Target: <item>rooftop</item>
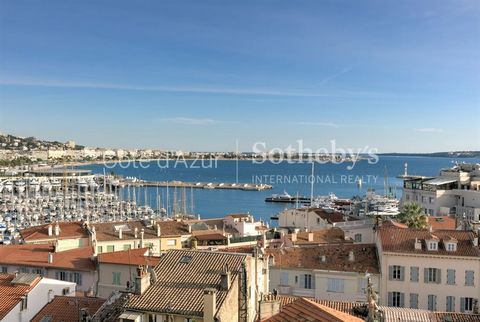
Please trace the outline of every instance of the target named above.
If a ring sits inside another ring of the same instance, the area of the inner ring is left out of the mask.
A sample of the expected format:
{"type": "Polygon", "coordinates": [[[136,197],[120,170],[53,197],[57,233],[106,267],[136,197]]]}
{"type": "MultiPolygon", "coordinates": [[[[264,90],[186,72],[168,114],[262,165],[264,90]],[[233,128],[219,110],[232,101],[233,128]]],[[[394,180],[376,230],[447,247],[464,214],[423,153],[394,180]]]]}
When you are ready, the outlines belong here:
{"type": "Polygon", "coordinates": [[[339,311],[306,298],[299,298],[286,305],[282,306],[280,313],[277,314],[265,320],[268,322],[285,322],[296,321],[301,322],[318,321],[341,322],[360,322],[364,320],[347,313],[339,311]]]}
{"type": "Polygon", "coordinates": [[[336,211],[334,211],[330,212],[320,208],[318,209],[309,209],[311,210],[318,216],[324,220],[331,224],[339,222],[350,221],[358,220],[358,219],[352,216],[346,215],[340,212],[336,211]]]}
{"type": "Polygon", "coordinates": [[[186,250],[170,250],[160,257],[159,263],[154,269],[158,280],[153,284],[141,295],[133,295],[125,308],[135,310],[144,310],[152,312],[168,312],[172,314],[176,314],[203,317],[203,293],[206,288],[217,288],[217,309],[221,307],[228,291],[220,289],[221,272],[227,264],[231,273],[231,281],[234,282],[247,255],[230,253],[186,250]]]}
{"type": "Polygon", "coordinates": [[[20,230],[20,235],[26,242],[40,240],[68,239],[79,238],[88,238],[88,232],[83,226],[83,222],[59,222],[58,224],[60,229],[58,237],[55,234],[55,223],[52,223],[52,235],[49,236],[48,231],[48,226],[51,224],[46,224],[38,226],[32,227],[27,228],[20,230]]]}
{"type": "Polygon", "coordinates": [[[4,264],[28,266],[39,267],[54,267],[87,271],[95,271],[95,266],[91,258],[93,254],[93,250],[92,247],[84,247],[58,252],[54,252],[54,246],[47,244],[23,244],[21,245],[5,245],[0,248],[0,263],[4,264]],[[53,253],[53,259],[52,263],[48,263],[49,253],[53,253]]]}
{"type": "Polygon", "coordinates": [[[428,216],[428,224],[431,225],[433,230],[455,230],[456,228],[456,220],[454,217],[448,216],[428,216]]]}
{"type": "MultiPolygon", "coordinates": [[[[157,233],[157,228],[149,222],[140,221],[140,220],[133,221],[113,222],[95,223],[90,226],[95,227],[97,241],[119,240],[119,228],[122,227],[122,239],[129,240],[127,239],[139,239],[142,228],[144,231],[144,238],[147,239],[158,238],[157,233]],[[135,238],[135,227],[137,230],[137,237],[135,238]]],[[[154,223],[160,225],[160,231],[161,237],[178,236],[189,234],[187,226],[181,222],[173,221],[157,221],[154,223]]]]}
{"type": "MultiPolygon", "coordinates": [[[[332,229],[327,229],[314,231],[310,232],[301,232],[297,233],[297,241],[292,243],[297,245],[312,244],[322,244],[341,243],[345,243],[345,234],[343,230],[339,228],[330,228],[332,229]],[[313,241],[308,240],[309,233],[313,233],[313,241]]],[[[292,237],[292,233],[289,236],[290,240],[292,237]]]]}
{"type": "Polygon", "coordinates": [[[273,267],[284,268],[316,269],[363,273],[367,271],[370,273],[379,273],[377,253],[375,245],[371,244],[337,244],[335,245],[326,245],[303,247],[293,247],[281,249],[267,249],[266,253],[274,257],[275,261],[273,267]],[[354,260],[349,259],[350,252],[353,252],[354,260]],[[325,256],[325,261],[321,261],[323,256],[325,256]]]}
{"type": "Polygon", "coordinates": [[[53,300],[45,305],[33,318],[30,322],[57,322],[70,321],[68,322],[80,321],[79,317],[82,309],[85,309],[87,314],[91,316],[100,308],[105,301],[104,299],[85,297],[55,296],[53,300]]]}
{"type": "Polygon", "coordinates": [[[428,250],[424,241],[432,238],[432,233],[427,229],[416,229],[410,228],[406,229],[390,228],[382,228],[378,230],[383,252],[420,254],[439,255],[478,257],[480,256],[480,251],[479,247],[473,245],[472,240],[477,237],[475,233],[470,231],[444,230],[438,230],[434,231],[434,236],[440,240],[455,239],[458,241],[456,251],[447,251],[441,241],[438,245],[438,250],[428,250]],[[416,239],[420,241],[422,245],[422,249],[415,249],[415,241],[416,239]]]}
{"type": "Polygon", "coordinates": [[[27,295],[38,283],[41,279],[38,275],[32,280],[30,284],[12,283],[15,277],[15,274],[4,274],[0,273],[0,299],[1,297],[0,306],[0,320],[2,320],[21,300],[23,296],[27,295]]]}
{"type": "Polygon", "coordinates": [[[147,265],[152,267],[159,263],[159,257],[149,256],[149,248],[139,248],[135,249],[121,251],[104,253],[98,254],[97,259],[99,263],[111,264],[128,265],[140,266],[147,265]]]}

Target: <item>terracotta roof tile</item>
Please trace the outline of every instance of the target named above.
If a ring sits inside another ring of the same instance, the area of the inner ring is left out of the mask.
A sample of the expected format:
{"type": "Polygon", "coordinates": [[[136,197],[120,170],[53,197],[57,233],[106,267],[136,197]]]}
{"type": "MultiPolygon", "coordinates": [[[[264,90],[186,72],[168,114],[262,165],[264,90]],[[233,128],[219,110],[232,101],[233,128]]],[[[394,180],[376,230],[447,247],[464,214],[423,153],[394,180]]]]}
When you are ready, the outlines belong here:
{"type": "Polygon", "coordinates": [[[474,232],[468,231],[444,230],[438,230],[434,231],[434,235],[441,240],[445,238],[455,238],[457,241],[457,251],[447,251],[442,242],[438,243],[438,251],[430,251],[426,249],[425,240],[430,238],[431,232],[427,229],[413,229],[383,228],[378,230],[383,252],[404,253],[410,253],[436,255],[464,256],[475,257],[480,256],[480,250],[478,246],[477,247],[473,246],[472,240],[476,236],[474,232]],[[415,250],[415,239],[421,241],[422,245],[422,250],[415,250]]]}
{"type": "Polygon", "coordinates": [[[338,311],[330,307],[320,304],[316,301],[314,301],[304,298],[299,298],[282,307],[280,313],[277,314],[265,320],[269,322],[288,322],[292,321],[305,322],[314,321],[337,322],[360,322],[364,320],[344,312],[338,311]]]}
{"type": "Polygon", "coordinates": [[[219,252],[187,250],[170,250],[160,257],[159,263],[154,269],[157,276],[157,281],[147,289],[143,295],[133,295],[125,308],[136,310],[146,310],[152,312],[168,312],[172,314],[176,314],[203,317],[203,293],[205,288],[217,288],[217,309],[221,307],[228,292],[220,289],[220,275],[226,264],[231,272],[231,281],[234,282],[247,255],[219,252]],[[187,262],[182,261],[186,258],[187,262]]]}
{"type": "Polygon", "coordinates": [[[22,297],[29,293],[29,291],[42,279],[39,277],[36,278],[31,285],[21,284],[13,284],[11,283],[15,276],[16,275],[10,274],[4,274],[0,273],[0,320],[3,320],[4,317],[20,302],[22,297]]]}
{"type": "Polygon", "coordinates": [[[388,228],[393,227],[405,229],[409,227],[406,225],[391,219],[388,220],[384,221],[382,224],[382,228],[388,228]]]}
{"type": "Polygon", "coordinates": [[[90,317],[101,307],[105,300],[97,298],[81,297],[55,296],[53,300],[45,305],[34,317],[30,322],[40,322],[45,317],[50,317],[52,322],[61,322],[66,321],[70,322],[81,321],[79,320],[81,309],[85,309],[90,317]]]}
{"type": "Polygon", "coordinates": [[[139,266],[143,265],[147,265],[152,267],[159,263],[159,257],[149,256],[149,248],[140,248],[138,249],[134,249],[122,251],[104,253],[98,254],[97,259],[99,263],[111,264],[130,265],[139,266]]]}
{"type": "Polygon", "coordinates": [[[0,247],[0,263],[4,264],[37,267],[55,267],[75,270],[88,271],[95,271],[95,266],[92,260],[93,251],[92,247],[84,247],[58,252],[54,252],[54,247],[49,244],[25,244],[21,245],[7,245],[0,247]],[[53,253],[53,263],[48,263],[48,259],[49,253],[53,253]]]}
{"type": "MultiPolygon", "coordinates": [[[[312,231],[313,237],[313,241],[308,241],[309,232],[297,232],[297,241],[292,243],[296,244],[295,245],[316,244],[342,243],[351,243],[351,241],[345,241],[345,234],[343,230],[339,228],[330,228],[332,229],[327,229],[315,231],[312,231]]],[[[290,240],[292,237],[292,233],[289,236],[290,240]]]]}
{"type": "Polygon", "coordinates": [[[455,230],[456,228],[456,220],[454,217],[448,216],[429,216],[428,219],[428,224],[431,225],[433,230],[455,230]]]}
{"type": "MultiPolygon", "coordinates": [[[[127,240],[140,238],[140,233],[143,228],[144,230],[144,238],[147,239],[157,238],[157,230],[155,226],[139,220],[134,221],[108,222],[91,224],[92,227],[95,227],[96,235],[98,241],[119,240],[119,235],[118,230],[114,228],[117,227],[123,226],[127,229],[122,229],[122,239],[127,240]],[[137,228],[137,238],[135,238],[135,228],[137,228]]],[[[186,235],[189,234],[187,227],[184,223],[176,221],[156,221],[160,226],[161,237],[176,236],[186,235]]]]}
{"type": "Polygon", "coordinates": [[[48,234],[48,228],[49,224],[32,227],[27,228],[20,230],[20,234],[23,239],[28,242],[29,241],[41,240],[50,239],[59,239],[82,238],[88,238],[88,231],[83,226],[83,222],[59,222],[60,231],[58,236],[54,235],[55,230],[54,228],[56,223],[52,223],[52,231],[53,233],[50,237],[48,234]]]}
{"type": "Polygon", "coordinates": [[[303,247],[294,247],[279,249],[267,249],[266,254],[274,256],[275,262],[273,267],[288,268],[320,269],[364,273],[367,271],[371,273],[379,273],[377,253],[375,245],[371,244],[337,244],[335,245],[326,245],[303,247]],[[354,256],[354,260],[350,262],[349,257],[350,250],[354,256]],[[322,256],[325,256],[325,262],[322,261],[322,256]]]}

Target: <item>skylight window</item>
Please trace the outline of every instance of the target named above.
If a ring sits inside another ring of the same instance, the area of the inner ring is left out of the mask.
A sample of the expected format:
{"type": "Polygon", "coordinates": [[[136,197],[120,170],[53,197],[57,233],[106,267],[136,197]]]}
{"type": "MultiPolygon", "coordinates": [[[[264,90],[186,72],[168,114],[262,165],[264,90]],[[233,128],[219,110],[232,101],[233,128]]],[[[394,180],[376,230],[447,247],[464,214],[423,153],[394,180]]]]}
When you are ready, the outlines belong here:
{"type": "Polygon", "coordinates": [[[192,256],[184,256],[180,259],[180,263],[182,263],[187,264],[191,262],[192,258],[192,256]]]}

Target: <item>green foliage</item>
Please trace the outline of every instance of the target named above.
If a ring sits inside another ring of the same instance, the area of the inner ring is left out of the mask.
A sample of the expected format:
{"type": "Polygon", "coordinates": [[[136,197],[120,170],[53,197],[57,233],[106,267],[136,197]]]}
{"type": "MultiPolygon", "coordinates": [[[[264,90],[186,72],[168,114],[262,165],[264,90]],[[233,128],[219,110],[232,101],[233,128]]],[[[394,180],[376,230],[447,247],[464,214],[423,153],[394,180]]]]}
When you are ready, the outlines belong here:
{"type": "Polygon", "coordinates": [[[415,203],[411,203],[403,205],[401,213],[397,216],[400,222],[412,228],[426,228],[428,224],[428,219],[422,208],[419,204],[415,203]]]}

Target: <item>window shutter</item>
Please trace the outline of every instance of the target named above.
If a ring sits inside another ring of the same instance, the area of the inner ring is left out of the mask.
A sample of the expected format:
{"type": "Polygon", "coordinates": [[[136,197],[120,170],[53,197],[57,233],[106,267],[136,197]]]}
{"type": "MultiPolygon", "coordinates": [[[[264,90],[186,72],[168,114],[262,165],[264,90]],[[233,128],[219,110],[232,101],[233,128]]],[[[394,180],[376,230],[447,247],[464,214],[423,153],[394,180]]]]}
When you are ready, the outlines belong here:
{"type": "Polygon", "coordinates": [[[437,277],[436,275],[437,279],[437,283],[440,284],[441,284],[441,279],[442,281],[441,275],[442,271],[441,269],[437,269],[437,277]]]}
{"type": "Polygon", "coordinates": [[[389,280],[392,280],[393,278],[393,267],[391,264],[389,267],[389,280]]]}
{"type": "Polygon", "coordinates": [[[428,268],[424,268],[424,283],[428,283],[428,268]]]}
{"type": "Polygon", "coordinates": [[[59,280],[59,272],[57,272],[59,271],[55,272],[55,279],[59,280]]]}
{"type": "Polygon", "coordinates": [[[419,268],[417,267],[411,267],[410,270],[410,280],[413,282],[418,282],[419,278],[419,268]]]}
{"type": "Polygon", "coordinates": [[[82,274],[80,273],[78,273],[78,285],[82,285],[82,274]]]}
{"type": "Polygon", "coordinates": [[[388,306],[390,306],[390,308],[393,304],[393,294],[392,292],[388,292],[388,306]]]}
{"type": "Polygon", "coordinates": [[[447,269],[447,284],[453,285],[454,283],[455,285],[455,270],[451,269],[447,269]]]}
{"type": "Polygon", "coordinates": [[[460,299],[460,311],[463,313],[465,310],[465,299],[466,298],[462,297],[460,299]]]}
{"type": "Polygon", "coordinates": [[[405,295],[404,293],[400,293],[400,307],[405,307],[404,302],[404,295],[405,295]]]}
{"type": "Polygon", "coordinates": [[[432,308],[432,295],[428,295],[428,305],[427,303],[428,307],[427,305],[428,310],[431,310],[432,308]]]}
{"type": "Polygon", "coordinates": [[[414,309],[418,309],[418,294],[414,293],[410,293],[410,308],[414,309]]]}
{"type": "Polygon", "coordinates": [[[405,273],[405,268],[406,267],[402,266],[400,268],[400,280],[403,281],[404,281],[405,273]]]}

